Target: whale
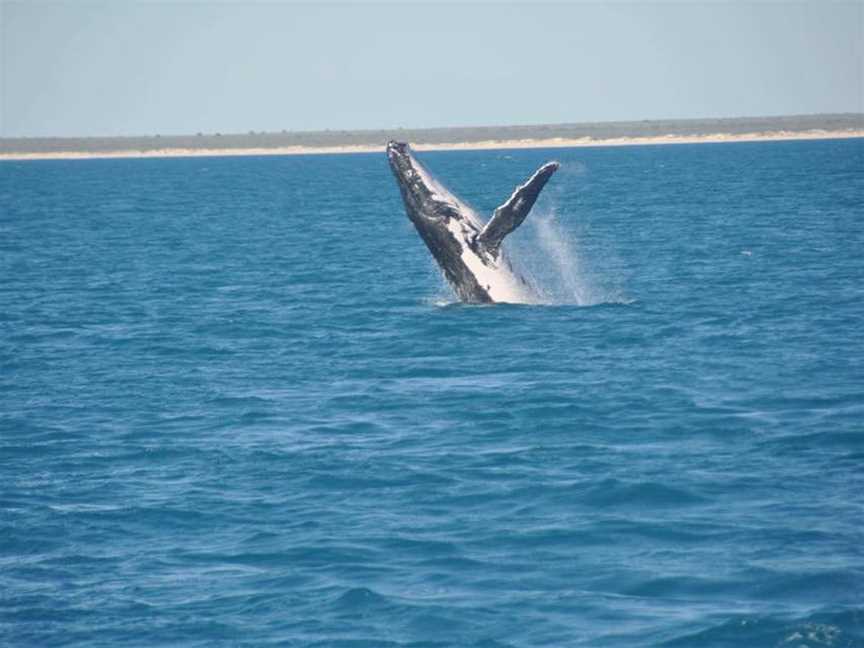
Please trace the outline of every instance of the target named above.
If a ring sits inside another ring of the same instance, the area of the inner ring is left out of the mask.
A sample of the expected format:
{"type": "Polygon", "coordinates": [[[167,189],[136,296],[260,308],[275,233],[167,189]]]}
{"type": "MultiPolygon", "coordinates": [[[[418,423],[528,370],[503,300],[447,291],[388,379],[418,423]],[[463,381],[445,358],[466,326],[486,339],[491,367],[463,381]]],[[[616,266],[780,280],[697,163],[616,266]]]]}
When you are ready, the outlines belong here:
{"type": "Polygon", "coordinates": [[[443,275],[460,301],[473,304],[504,303],[535,303],[537,299],[535,290],[512,266],[502,246],[505,237],[522,224],[547,182],[559,167],[559,162],[551,161],[543,165],[521,185],[517,186],[509,198],[497,208],[486,223],[475,211],[446,188],[417,160],[409,144],[390,140],[386,148],[389,163],[399,187],[407,215],[439,266],[443,275]]]}

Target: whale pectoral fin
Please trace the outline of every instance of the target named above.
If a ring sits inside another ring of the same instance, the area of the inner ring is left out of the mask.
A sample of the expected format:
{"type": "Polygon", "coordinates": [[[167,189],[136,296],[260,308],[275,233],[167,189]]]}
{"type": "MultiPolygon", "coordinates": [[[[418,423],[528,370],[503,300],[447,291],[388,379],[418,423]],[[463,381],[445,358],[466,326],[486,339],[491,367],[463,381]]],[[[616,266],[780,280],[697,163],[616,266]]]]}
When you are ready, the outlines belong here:
{"type": "Polygon", "coordinates": [[[517,187],[509,199],[495,210],[492,217],[478,236],[477,241],[496,258],[501,244],[507,235],[519,227],[533,206],[539,194],[549,179],[559,167],[559,162],[550,162],[545,164],[539,169],[523,184],[517,187]]]}

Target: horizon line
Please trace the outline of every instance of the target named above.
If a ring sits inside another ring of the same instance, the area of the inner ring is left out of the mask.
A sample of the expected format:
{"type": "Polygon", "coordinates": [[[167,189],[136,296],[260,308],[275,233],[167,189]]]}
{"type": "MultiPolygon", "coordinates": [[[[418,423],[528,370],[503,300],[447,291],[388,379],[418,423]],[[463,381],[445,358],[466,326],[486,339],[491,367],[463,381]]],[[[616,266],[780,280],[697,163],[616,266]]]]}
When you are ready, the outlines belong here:
{"type": "Polygon", "coordinates": [[[283,129],[273,130],[222,131],[164,134],[159,132],[115,135],[22,135],[10,136],[0,135],[0,141],[19,140],[61,140],[167,138],[275,136],[284,135],[347,134],[355,134],[407,131],[436,132],[452,130],[460,131],[474,130],[550,128],[567,128],[612,125],[677,124],[691,123],[782,120],[840,118],[864,118],[864,111],[856,112],[804,113],[772,115],[743,115],[728,117],[676,117],[617,120],[582,121],[564,122],[543,122],[477,125],[431,126],[403,126],[356,128],[283,129]]]}

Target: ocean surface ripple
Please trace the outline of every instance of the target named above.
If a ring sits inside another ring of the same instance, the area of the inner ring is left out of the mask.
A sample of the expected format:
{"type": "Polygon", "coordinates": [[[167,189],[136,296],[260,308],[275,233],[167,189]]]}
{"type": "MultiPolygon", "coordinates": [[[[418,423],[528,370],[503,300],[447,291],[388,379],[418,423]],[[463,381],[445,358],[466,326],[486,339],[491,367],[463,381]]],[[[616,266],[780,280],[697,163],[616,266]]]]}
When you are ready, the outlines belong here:
{"type": "Polygon", "coordinates": [[[474,307],[456,304],[406,217],[383,155],[0,162],[0,644],[12,646],[480,646],[864,647],[864,357],[861,332],[864,319],[864,140],[420,154],[438,177],[487,214],[542,162],[557,157],[563,168],[508,246],[547,304],[474,307]]]}

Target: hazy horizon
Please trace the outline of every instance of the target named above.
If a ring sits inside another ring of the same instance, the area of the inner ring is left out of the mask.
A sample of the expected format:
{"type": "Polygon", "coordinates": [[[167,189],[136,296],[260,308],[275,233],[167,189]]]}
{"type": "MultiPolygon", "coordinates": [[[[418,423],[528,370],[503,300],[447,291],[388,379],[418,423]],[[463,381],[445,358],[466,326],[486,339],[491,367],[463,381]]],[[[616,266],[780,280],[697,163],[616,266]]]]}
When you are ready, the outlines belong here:
{"type": "Polygon", "coordinates": [[[28,2],[0,0],[1,66],[0,137],[102,137],[264,132],[341,131],[506,126],[632,121],[770,117],[864,112],[863,26],[861,3],[622,3],[521,4],[379,3],[112,3],[28,2]]]}

